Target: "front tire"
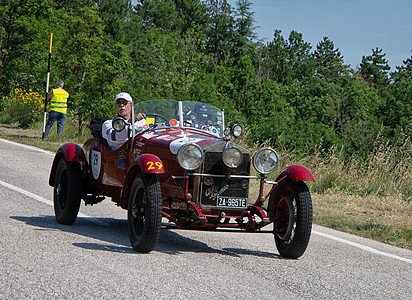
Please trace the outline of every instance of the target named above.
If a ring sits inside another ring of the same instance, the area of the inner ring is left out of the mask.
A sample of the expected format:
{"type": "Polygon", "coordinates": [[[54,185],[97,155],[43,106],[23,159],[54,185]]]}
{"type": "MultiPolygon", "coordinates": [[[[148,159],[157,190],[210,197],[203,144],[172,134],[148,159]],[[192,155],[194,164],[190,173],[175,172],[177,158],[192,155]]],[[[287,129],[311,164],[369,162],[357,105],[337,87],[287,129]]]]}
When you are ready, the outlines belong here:
{"type": "Polygon", "coordinates": [[[57,222],[64,225],[72,225],[76,219],[79,211],[81,200],[82,183],[80,166],[78,162],[66,162],[65,159],[60,159],[57,168],[54,183],[54,209],[57,222]]]}
{"type": "Polygon", "coordinates": [[[130,242],[134,250],[138,252],[148,253],[154,249],[157,243],[160,234],[162,214],[162,199],[160,187],[157,176],[154,174],[145,174],[139,173],[135,178],[132,184],[128,201],[128,229],[130,242]]]}
{"type": "Polygon", "coordinates": [[[298,182],[288,181],[281,185],[275,205],[275,219],[273,231],[276,245],[279,252],[283,257],[295,259],[301,256],[305,251],[309,242],[312,226],[312,205],[311,196],[308,187],[304,182],[298,182]]]}

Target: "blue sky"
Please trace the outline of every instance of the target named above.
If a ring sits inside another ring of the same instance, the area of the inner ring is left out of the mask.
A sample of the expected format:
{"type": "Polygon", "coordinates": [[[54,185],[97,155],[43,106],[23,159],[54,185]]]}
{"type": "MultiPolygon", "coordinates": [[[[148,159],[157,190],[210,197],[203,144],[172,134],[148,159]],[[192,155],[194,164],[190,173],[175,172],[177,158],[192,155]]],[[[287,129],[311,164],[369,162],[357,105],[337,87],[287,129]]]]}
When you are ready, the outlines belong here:
{"type": "MultiPolygon", "coordinates": [[[[395,70],[395,66],[399,66],[412,55],[412,0],[253,0],[252,11],[256,12],[254,16],[257,36],[267,42],[271,41],[275,29],[281,30],[283,35],[286,39],[292,30],[302,33],[304,41],[309,42],[314,50],[323,37],[327,36],[342,53],[345,63],[356,69],[359,65],[363,56],[371,55],[373,50],[377,47],[383,50],[390,66],[395,70]]],[[[232,7],[238,0],[228,0],[232,7]]]]}
{"type": "MultiPolygon", "coordinates": [[[[309,42],[313,51],[325,35],[334,43],[335,48],[339,48],[346,64],[350,64],[355,70],[359,65],[363,56],[372,55],[372,49],[378,48],[383,50],[386,58],[393,71],[412,55],[412,0],[252,0],[257,37],[267,42],[272,41],[274,29],[280,29],[286,39],[292,30],[302,33],[304,41],[309,42]]],[[[227,0],[234,8],[237,0],[227,0]]],[[[133,4],[137,0],[132,0],[133,4]]]]}

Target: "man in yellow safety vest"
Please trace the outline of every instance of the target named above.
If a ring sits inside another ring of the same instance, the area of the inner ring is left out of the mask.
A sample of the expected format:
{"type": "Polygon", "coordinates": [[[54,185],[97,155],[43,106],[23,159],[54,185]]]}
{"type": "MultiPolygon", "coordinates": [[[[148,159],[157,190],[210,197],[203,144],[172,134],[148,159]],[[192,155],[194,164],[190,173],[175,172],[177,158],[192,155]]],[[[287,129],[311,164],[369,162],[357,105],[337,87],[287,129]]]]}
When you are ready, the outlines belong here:
{"type": "Polygon", "coordinates": [[[56,84],[56,88],[51,90],[47,97],[47,101],[51,99],[50,104],[50,110],[47,122],[45,129],[44,138],[48,135],[55,121],[57,120],[57,132],[60,137],[63,133],[63,130],[65,122],[67,110],[67,100],[69,96],[69,93],[63,89],[64,83],[62,80],[57,80],[56,84]]]}

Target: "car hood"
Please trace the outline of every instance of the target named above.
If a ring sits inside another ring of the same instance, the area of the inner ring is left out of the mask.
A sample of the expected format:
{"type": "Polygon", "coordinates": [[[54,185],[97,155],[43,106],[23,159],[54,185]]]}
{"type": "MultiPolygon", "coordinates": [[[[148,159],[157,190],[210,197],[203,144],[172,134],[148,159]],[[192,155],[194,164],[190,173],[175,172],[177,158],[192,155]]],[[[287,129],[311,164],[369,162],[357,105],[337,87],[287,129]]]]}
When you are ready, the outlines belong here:
{"type": "Polygon", "coordinates": [[[243,152],[249,152],[248,150],[231,142],[224,141],[223,139],[212,136],[199,131],[179,129],[163,129],[155,131],[147,132],[137,136],[136,141],[137,146],[154,146],[164,148],[169,148],[172,154],[177,154],[178,150],[185,144],[194,143],[201,147],[204,151],[211,152],[222,152],[226,144],[227,145],[231,145],[237,147],[243,152]]]}

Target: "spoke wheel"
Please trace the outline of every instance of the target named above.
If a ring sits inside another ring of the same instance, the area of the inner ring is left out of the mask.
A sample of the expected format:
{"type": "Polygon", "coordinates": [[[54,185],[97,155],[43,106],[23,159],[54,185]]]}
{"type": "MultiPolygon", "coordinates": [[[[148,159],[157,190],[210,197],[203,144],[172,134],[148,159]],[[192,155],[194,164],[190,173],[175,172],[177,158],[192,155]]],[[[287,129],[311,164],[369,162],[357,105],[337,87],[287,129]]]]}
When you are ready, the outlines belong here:
{"type": "Polygon", "coordinates": [[[134,251],[146,253],[152,251],[156,245],[160,234],[162,213],[162,200],[160,186],[156,175],[152,174],[145,174],[139,173],[135,178],[132,184],[128,202],[128,224],[129,238],[134,251]]]}
{"type": "Polygon", "coordinates": [[[53,194],[55,217],[59,224],[70,225],[74,223],[77,217],[80,207],[82,186],[80,165],[76,162],[67,162],[63,159],[61,159],[58,164],[54,182],[54,196],[53,194]]]}
{"type": "Polygon", "coordinates": [[[281,191],[277,200],[276,205],[274,228],[273,231],[277,248],[281,255],[288,258],[299,258],[305,251],[310,239],[312,224],[312,205],[310,193],[307,185],[303,182],[295,182],[291,181],[285,183],[280,187],[281,191]]]}

